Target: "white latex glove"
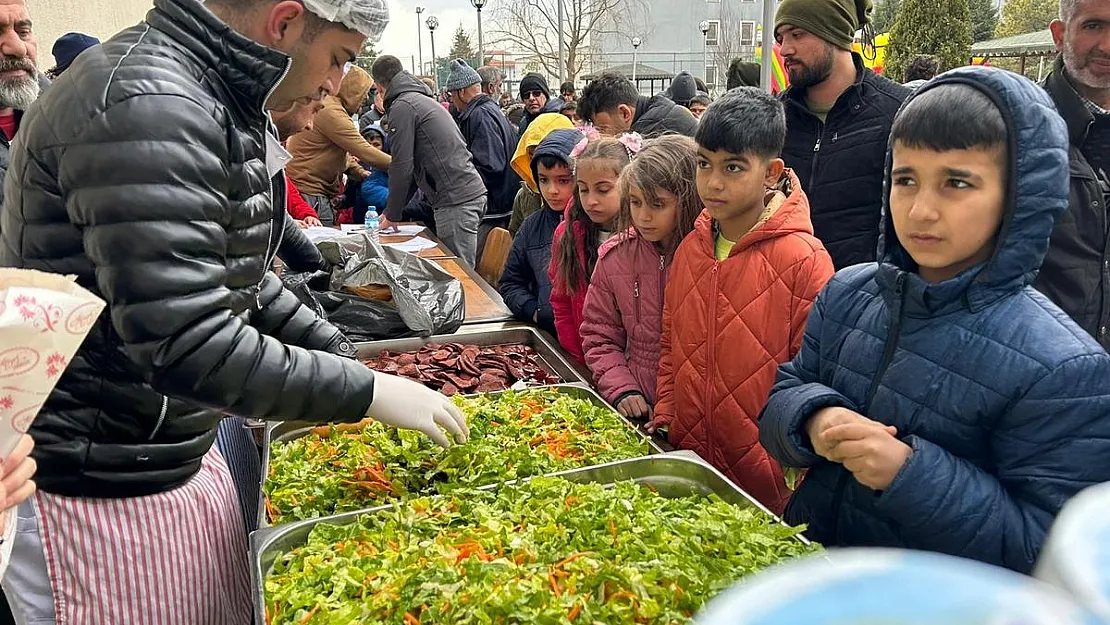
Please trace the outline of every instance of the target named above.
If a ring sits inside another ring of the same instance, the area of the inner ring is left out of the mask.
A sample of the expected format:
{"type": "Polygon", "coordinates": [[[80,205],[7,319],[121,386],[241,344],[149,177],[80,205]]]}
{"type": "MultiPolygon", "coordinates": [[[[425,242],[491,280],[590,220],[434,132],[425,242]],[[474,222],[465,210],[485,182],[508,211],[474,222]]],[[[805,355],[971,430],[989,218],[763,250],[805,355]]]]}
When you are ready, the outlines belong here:
{"type": "Polygon", "coordinates": [[[451,442],[443,430],[452,435],[456,442],[466,442],[469,432],[464,415],[447,397],[416,382],[397,376],[375,372],[374,399],[367,411],[367,416],[381,422],[398,428],[419,431],[425,434],[442,447],[449,447],[451,442]]]}

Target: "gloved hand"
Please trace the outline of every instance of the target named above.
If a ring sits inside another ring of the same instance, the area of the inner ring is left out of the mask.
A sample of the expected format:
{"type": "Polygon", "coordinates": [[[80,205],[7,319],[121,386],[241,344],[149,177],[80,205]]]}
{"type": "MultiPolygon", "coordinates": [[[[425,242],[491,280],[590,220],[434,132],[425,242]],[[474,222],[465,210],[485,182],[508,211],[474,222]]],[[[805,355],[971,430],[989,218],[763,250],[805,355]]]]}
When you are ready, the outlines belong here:
{"type": "Polygon", "coordinates": [[[456,442],[463,443],[468,439],[469,430],[462,412],[447,397],[416,382],[397,376],[375,372],[374,399],[367,411],[367,416],[381,422],[398,428],[419,431],[425,434],[442,447],[449,447],[451,442],[443,430],[452,435],[456,442]]]}

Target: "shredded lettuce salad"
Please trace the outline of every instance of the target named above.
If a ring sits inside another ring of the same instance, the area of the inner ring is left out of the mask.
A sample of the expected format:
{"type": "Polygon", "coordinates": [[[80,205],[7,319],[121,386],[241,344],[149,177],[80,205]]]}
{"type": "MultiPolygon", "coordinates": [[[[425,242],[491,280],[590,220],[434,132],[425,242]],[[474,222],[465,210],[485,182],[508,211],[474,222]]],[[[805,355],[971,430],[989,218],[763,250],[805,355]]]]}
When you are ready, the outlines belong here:
{"type": "Polygon", "coordinates": [[[688,623],[703,604],[740,578],[790,558],[821,550],[795,539],[803,528],[787,528],[756,509],[733,506],[714,496],[666,499],[645,486],[625,481],[610,488],[599,484],[576,484],[561,478],[543,477],[489,491],[465,490],[446,496],[413,499],[376,514],[363,515],[349,525],[318,524],[311,530],[306,545],[280,556],[263,584],[269,625],[426,624],[659,624],[688,623]]]}
{"type": "Polygon", "coordinates": [[[452,398],[466,415],[471,432],[470,441],[444,451],[422,434],[398,430],[376,422],[354,431],[340,427],[317,428],[323,435],[314,434],[288,442],[272,444],[268,474],[264,486],[269,522],[284,523],[363,509],[415,496],[442,493],[647,455],[650,451],[648,443],[614,412],[591,402],[549,389],[452,398]]]}

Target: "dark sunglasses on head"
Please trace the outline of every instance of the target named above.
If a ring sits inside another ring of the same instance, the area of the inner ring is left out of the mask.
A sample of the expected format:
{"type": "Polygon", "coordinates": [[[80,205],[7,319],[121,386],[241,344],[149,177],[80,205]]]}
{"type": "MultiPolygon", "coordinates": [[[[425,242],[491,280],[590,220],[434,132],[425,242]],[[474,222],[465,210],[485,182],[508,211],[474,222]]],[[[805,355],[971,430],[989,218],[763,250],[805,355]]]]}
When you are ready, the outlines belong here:
{"type": "Polygon", "coordinates": [[[543,91],[538,90],[535,90],[522,93],[522,98],[525,99],[533,98],[538,98],[544,96],[543,91]]]}

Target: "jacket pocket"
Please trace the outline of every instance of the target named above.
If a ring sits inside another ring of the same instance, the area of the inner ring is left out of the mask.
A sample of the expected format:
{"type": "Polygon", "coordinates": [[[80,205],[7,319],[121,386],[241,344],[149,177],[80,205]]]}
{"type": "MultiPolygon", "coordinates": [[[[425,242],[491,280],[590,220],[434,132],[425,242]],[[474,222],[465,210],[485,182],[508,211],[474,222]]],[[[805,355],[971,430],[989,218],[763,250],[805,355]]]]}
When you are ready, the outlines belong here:
{"type": "Polygon", "coordinates": [[[875,125],[859,129],[847,131],[835,131],[830,141],[834,144],[839,145],[846,142],[851,142],[854,146],[862,143],[873,135],[882,131],[883,125],[875,125]]]}
{"type": "Polygon", "coordinates": [[[168,396],[162,394],[161,399],[161,406],[157,421],[147,441],[152,441],[154,440],[164,424],[168,410],[168,396]]]}

